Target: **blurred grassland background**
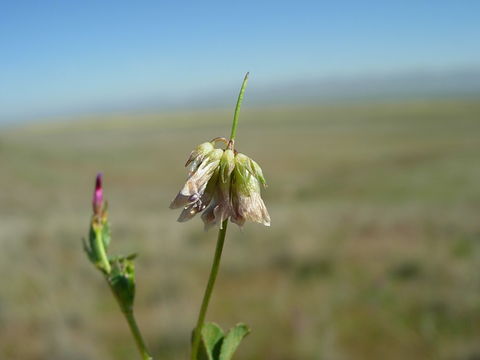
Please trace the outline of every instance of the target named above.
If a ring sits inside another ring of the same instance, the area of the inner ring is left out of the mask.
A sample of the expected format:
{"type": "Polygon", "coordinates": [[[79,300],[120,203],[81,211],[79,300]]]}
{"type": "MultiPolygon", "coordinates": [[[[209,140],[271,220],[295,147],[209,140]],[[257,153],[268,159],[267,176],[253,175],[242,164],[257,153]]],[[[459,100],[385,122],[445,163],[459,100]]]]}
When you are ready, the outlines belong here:
{"type": "MultiPolygon", "coordinates": [[[[249,223],[242,230],[230,225],[218,281],[207,318],[227,328],[242,320],[254,329],[239,349],[236,359],[265,360],[480,359],[480,100],[474,98],[331,105],[249,107],[247,102],[241,113],[236,149],[255,158],[262,166],[269,185],[264,194],[272,219],[271,229],[249,223]]],[[[228,136],[232,115],[231,109],[91,117],[76,120],[25,124],[0,130],[0,273],[4,276],[0,289],[0,358],[11,360],[115,360],[136,360],[137,354],[127,328],[100,274],[91,267],[81,249],[81,238],[87,234],[94,175],[103,171],[113,233],[111,252],[123,254],[138,251],[136,308],[140,325],[156,359],[187,359],[190,332],[195,322],[215,245],[216,231],[204,232],[199,218],[183,225],[175,222],[178,212],[167,208],[185,178],[183,164],[193,147],[216,136],[228,136]]]]}

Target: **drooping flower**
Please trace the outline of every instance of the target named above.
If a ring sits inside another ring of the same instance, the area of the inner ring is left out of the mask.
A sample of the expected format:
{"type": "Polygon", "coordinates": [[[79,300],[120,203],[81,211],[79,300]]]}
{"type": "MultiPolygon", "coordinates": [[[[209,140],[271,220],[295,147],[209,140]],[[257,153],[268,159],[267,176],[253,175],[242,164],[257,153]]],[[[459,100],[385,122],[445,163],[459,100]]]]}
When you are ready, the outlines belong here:
{"type": "Polygon", "coordinates": [[[230,194],[231,176],[235,166],[234,157],[234,151],[226,148],[220,161],[219,170],[219,177],[213,200],[203,213],[201,218],[204,222],[206,230],[207,229],[214,225],[218,224],[222,228],[223,221],[229,218],[233,213],[230,194]]]}
{"type": "Polygon", "coordinates": [[[243,154],[239,153],[235,157],[235,167],[232,182],[232,201],[233,213],[231,217],[231,221],[241,226],[248,220],[260,223],[266,226],[270,226],[270,217],[261,195],[260,188],[261,183],[265,186],[265,180],[260,166],[255,162],[243,154]]]}
{"type": "Polygon", "coordinates": [[[177,221],[182,222],[190,220],[197,214],[203,212],[201,217],[205,225],[205,230],[217,224],[221,229],[224,221],[228,219],[241,226],[248,220],[270,226],[270,217],[261,196],[260,187],[266,184],[261,167],[253,160],[241,153],[234,154],[233,142],[229,143],[227,149],[223,150],[214,148],[214,141],[199,145],[191,154],[185,166],[188,168],[189,175],[185,184],[170,205],[170,209],[183,208],[177,221]]]}
{"type": "Polygon", "coordinates": [[[182,207],[184,208],[177,221],[183,222],[193,218],[199,212],[203,211],[210,202],[215,191],[218,174],[220,160],[223,154],[223,150],[219,149],[215,149],[211,143],[205,143],[200,145],[197,149],[192,152],[186,164],[189,171],[189,175],[185,184],[171,203],[169,208],[174,209],[182,207]]]}

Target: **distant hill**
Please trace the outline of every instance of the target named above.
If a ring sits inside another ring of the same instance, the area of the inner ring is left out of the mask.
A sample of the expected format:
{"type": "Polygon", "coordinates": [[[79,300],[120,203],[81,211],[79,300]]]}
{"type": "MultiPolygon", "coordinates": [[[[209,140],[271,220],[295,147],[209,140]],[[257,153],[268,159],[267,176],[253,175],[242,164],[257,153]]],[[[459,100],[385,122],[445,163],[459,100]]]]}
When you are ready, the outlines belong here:
{"type": "MultiPolygon", "coordinates": [[[[301,103],[344,101],[360,101],[402,100],[420,98],[457,97],[473,97],[480,96],[480,68],[449,71],[414,71],[390,74],[373,74],[357,76],[341,76],[318,78],[314,78],[292,81],[287,83],[279,81],[274,84],[261,84],[257,86],[253,83],[249,85],[248,102],[252,104],[263,105],[267,104],[272,105],[279,103],[301,103]]],[[[218,105],[231,104],[232,100],[231,94],[225,92],[214,94],[209,94],[202,99],[191,98],[191,103],[203,103],[214,102],[218,105]]]]}
{"type": "MultiPolygon", "coordinates": [[[[320,104],[340,102],[356,102],[401,101],[413,99],[458,98],[473,98],[480,97],[480,66],[453,70],[417,70],[392,73],[336,76],[303,78],[291,81],[279,80],[275,82],[265,82],[254,74],[249,84],[245,102],[246,106],[273,106],[283,104],[320,104]]],[[[130,101],[90,104],[68,111],[64,109],[56,113],[38,114],[25,119],[27,120],[61,116],[75,117],[81,115],[122,112],[133,113],[147,113],[177,110],[233,107],[236,100],[237,84],[231,84],[226,88],[210,91],[187,93],[180,95],[169,95],[161,94],[130,101]]],[[[0,117],[0,122],[8,122],[13,119],[4,119],[0,117]]]]}
{"type": "MultiPolygon", "coordinates": [[[[285,81],[280,79],[276,82],[266,83],[252,76],[246,97],[246,104],[258,106],[284,104],[304,104],[338,102],[376,101],[405,100],[421,98],[429,99],[444,98],[480,97],[480,67],[465,69],[436,71],[432,70],[420,70],[392,73],[336,76],[303,78],[293,81],[285,81]]],[[[227,89],[220,89],[216,91],[206,92],[200,95],[198,93],[168,98],[161,97],[144,101],[133,106],[138,109],[210,108],[232,106],[236,99],[236,92],[232,92],[232,86],[227,89]]],[[[123,106],[128,107],[128,103],[123,106]]]]}

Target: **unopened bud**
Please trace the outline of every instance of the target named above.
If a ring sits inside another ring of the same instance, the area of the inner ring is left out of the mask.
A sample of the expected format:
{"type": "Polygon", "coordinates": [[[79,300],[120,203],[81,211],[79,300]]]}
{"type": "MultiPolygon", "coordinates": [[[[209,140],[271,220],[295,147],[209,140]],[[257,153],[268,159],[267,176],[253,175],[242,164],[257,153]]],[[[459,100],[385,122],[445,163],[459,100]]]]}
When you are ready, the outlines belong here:
{"type": "Polygon", "coordinates": [[[103,208],[103,193],[102,178],[102,174],[98,173],[96,178],[95,185],[92,202],[93,211],[95,215],[101,215],[103,208]]]}
{"type": "Polygon", "coordinates": [[[104,202],[103,193],[102,174],[99,173],[96,178],[92,202],[93,210],[93,215],[91,220],[88,241],[84,241],[84,248],[91,262],[106,274],[110,273],[111,269],[107,254],[107,250],[110,242],[110,230],[107,218],[106,204],[104,202]]]}

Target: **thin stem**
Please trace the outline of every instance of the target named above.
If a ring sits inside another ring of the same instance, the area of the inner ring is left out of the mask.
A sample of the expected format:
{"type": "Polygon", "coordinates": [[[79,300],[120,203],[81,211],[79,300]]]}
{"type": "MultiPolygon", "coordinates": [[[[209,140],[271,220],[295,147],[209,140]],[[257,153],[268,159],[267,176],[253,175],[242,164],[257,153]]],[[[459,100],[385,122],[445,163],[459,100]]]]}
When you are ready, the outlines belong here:
{"type": "Polygon", "coordinates": [[[124,312],[124,314],[136,343],[138,349],[143,359],[144,360],[153,360],[152,356],[149,353],[146,346],[143,338],[137,324],[132,310],[129,312],[124,312]]]}
{"type": "MultiPolygon", "coordinates": [[[[205,319],[209,303],[216,279],[218,272],[222,253],[227,229],[228,223],[228,219],[223,221],[221,228],[218,233],[217,242],[213,261],[206,289],[204,295],[199,315],[193,336],[191,356],[191,360],[197,360],[197,356],[201,339],[201,334],[205,319]]],[[[233,120],[230,138],[228,144],[228,148],[233,148],[233,144],[235,139],[237,130],[239,113],[248,79],[249,73],[247,72],[244,78],[238,97],[233,120]]]]}
{"type": "Polygon", "coordinates": [[[197,355],[199,348],[201,337],[201,330],[202,330],[206,314],[211,296],[219,268],[220,261],[224,244],[228,222],[228,218],[222,222],[222,227],[219,231],[217,241],[215,253],[206,289],[204,295],[198,319],[196,327],[194,333],[192,345],[191,360],[197,360],[197,355]]]}
{"type": "Polygon", "coordinates": [[[150,354],[148,350],[137,323],[134,316],[132,308],[126,308],[118,296],[115,290],[107,279],[111,290],[119,305],[121,310],[125,317],[129,326],[129,328],[134,338],[137,347],[143,360],[153,360],[153,358],[150,354]]]}
{"type": "Polygon", "coordinates": [[[238,120],[240,108],[243,100],[244,94],[248,79],[249,73],[247,72],[244,78],[238,97],[236,107],[235,109],[233,122],[231,131],[230,140],[233,141],[235,140],[238,123],[238,120]]]}

